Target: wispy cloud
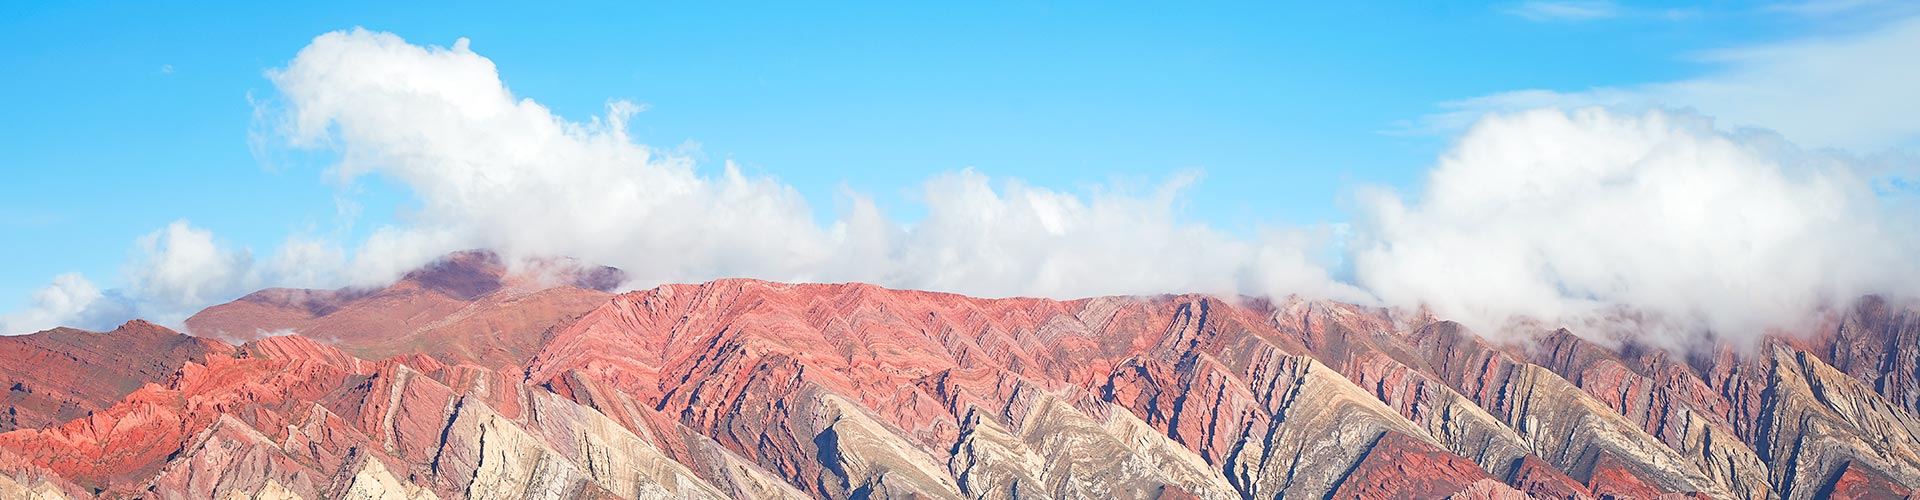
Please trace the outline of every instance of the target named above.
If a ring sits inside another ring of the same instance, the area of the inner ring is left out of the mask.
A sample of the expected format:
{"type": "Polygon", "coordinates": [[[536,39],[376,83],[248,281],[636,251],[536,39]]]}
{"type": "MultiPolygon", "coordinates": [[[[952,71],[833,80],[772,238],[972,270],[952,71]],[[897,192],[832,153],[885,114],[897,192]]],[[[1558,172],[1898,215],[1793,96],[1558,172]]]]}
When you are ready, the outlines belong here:
{"type": "Polygon", "coordinates": [[[1526,1],[1508,8],[1503,12],[1529,20],[1539,22],[1569,22],[1588,21],[1612,18],[1622,15],[1622,10],[1615,2],[1601,0],[1585,1],[1580,0],[1570,1],[1542,1],[1526,1]]]}
{"type": "Polygon", "coordinates": [[[1906,63],[1920,50],[1920,15],[1884,23],[1864,33],[1809,38],[1695,54],[1696,59],[1715,68],[1703,76],[1675,81],[1569,91],[1538,89],[1510,91],[1441,104],[1445,111],[1425,117],[1410,130],[1454,134],[1486,113],[1548,107],[1608,106],[1619,109],[1690,108],[1716,117],[1729,126],[1770,128],[1805,145],[1847,148],[1858,151],[1877,151],[1889,147],[1912,146],[1920,137],[1920,123],[1911,118],[1920,115],[1920,100],[1911,89],[1920,88],[1920,65],[1906,63]]]}
{"type": "Polygon", "coordinates": [[[40,228],[52,226],[63,223],[67,220],[66,216],[57,212],[51,212],[35,208],[21,209],[15,209],[7,207],[0,207],[0,227],[25,228],[40,228]]]}
{"type": "Polygon", "coordinates": [[[1762,10],[1805,16],[1828,16],[1884,6],[1890,3],[1884,0],[1805,0],[1799,1],[1774,3],[1764,6],[1762,10]]]}

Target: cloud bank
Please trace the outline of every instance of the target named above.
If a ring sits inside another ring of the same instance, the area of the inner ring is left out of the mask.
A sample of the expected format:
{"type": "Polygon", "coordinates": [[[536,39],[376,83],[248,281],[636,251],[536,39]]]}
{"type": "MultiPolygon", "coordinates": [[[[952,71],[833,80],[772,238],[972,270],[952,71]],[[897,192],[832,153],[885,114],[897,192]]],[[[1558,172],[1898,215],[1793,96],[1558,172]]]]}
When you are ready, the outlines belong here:
{"type": "Polygon", "coordinates": [[[1487,332],[1531,318],[1597,335],[1631,335],[1677,348],[1711,333],[1718,338],[1752,338],[1770,328],[1792,328],[1812,313],[1871,293],[1912,295],[1917,270],[1910,256],[1917,247],[1911,205],[1877,193],[1877,179],[1843,155],[1800,150],[1771,132],[1721,132],[1707,117],[1660,111],[1626,113],[1586,108],[1569,111],[1547,109],[1489,116],[1472,127],[1430,173],[1424,190],[1411,200],[1387,192],[1369,195],[1352,248],[1357,280],[1388,304],[1425,304],[1441,317],[1460,318],[1487,332]]]}
{"type": "Polygon", "coordinates": [[[1082,195],[1030,186],[1013,179],[999,184],[969,169],[929,179],[921,193],[929,215],[909,225],[895,222],[858,194],[850,194],[838,222],[816,224],[806,199],[775,178],[747,176],[730,162],[711,176],[686,157],[632,141],[625,128],[640,107],[619,100],[608,104],[606,116],[571,122],[530,99],[518,98],[501,82],[492,61],[471,51],[464,39],[449,48],[415,46],[394,35],[357,30],[320,35],[285,67],[268,73],[284,97],[284,134],[293,146],[334,148],[343,159],[332,174],[346,180],[372,174],[395,180],[412,191],[422,208],[402,225],[380,229],[355,254],[345,273],[356,284],[379,284],[449,251],[480,247],[514,256],[565,255],[624,268],[640,286],[736,276],[799,281],[857,281],[994,296],[1025,295],[1055,296],[1182,291],[1267,294],[1282,286],[1359,299],[1364,297],[1325,278],[1268,272],[1273,265],[1318,270],[1307,254],[1266,247],[1281,241],[1242,241],[1179,217],[1179,193],[1193,178],[1180,177],[1149,193],[1098,190],[1082,195]]]}
{"type": "Polygon", "coordinates": [[[407,188],[420,208],[361,242],[289,239],[270,259],[221,247],[209,232],[180,221],[138,241],[121,288],[104,292],[78,275],[63,276],[37,295],[32,308],[0,318],[0,332],[23,333],[46,326],[142,316],[176,324],[195,310],[263,286],[378,286],[449,251],[488,247],[511,257],[562,255],[626,269],[634,287],[741,276],[788,281],[851,281],[988,296],[1073,297],[1181,292],[1310,297],[1431,311],[1489,333],[1565,325],[1603,341],[1628,336],[1676,348],[1708,339],[1752,339],[1768,328],[1792,328],[1809,315],[1868,293],[1911,295],[1920,273],[1902,257],[1917,249],[1912,206],[1880,166],[1831,150],[1803,150],[1778,133],[1726,129],[1699,112],[1629,105],[1567,109],[1569,102],[1542,102],[1546,109],[1495,113],[1472,121],[1417,193],[1364,192],[1348,225],[1262,228],[1250,235],[1224,232],[1182,216],[1182,195],[1199,175],[1179,174],[1155,189],[1059,191],[963,169],[931,178],[920,188],[926,216],[906,223],[890,217],[859,193],[846,193],[833,222],[816,223],[809,201],[774,177],[748,175],[730,163],[710,168],[668,150],[637,143],[625,131],[641,108],[614,100],[603,116],[575,122],[507,89],[493,64],[462,40],[447,48],[412,44],[391,34],[355,30],[324,34],[268,77],[280,92],[261,127],[291,147],[334,151],[341,161],[326,174],[344,185],[373,175],[407,188]]]}

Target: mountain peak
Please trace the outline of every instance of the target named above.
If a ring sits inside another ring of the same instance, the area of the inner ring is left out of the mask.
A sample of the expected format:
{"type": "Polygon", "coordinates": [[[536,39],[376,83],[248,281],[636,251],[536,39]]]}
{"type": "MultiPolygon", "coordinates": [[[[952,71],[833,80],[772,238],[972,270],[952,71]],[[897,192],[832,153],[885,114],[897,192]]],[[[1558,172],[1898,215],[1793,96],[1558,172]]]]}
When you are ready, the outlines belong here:
{"type": "Polygon", "coordinates": [[[559,286],[572,286],[591,290],[610,291],[625,281],[625,274],[617,268],[588,264],[572,258],[554,257],[532,257],[509,261],[491,250],[475,249],[450,253],[406,274],[388,289],[423,289],[442,293],[459,300],[470,301],[505,288],[536,290],[559,286]]]}
{"type": "Polygon", "coordinates": [[[128,321],[117,327],[109,333],[118,334],[147,334],[170,335],[180,335],[180,333],[170,328],[142,319],[134,319],[128,321]]]}
{"type": "Polygon", "coordinates": [[[506,265],[496,253],[485,250],[468,250],[449,254],[406,274],[394,287],[417,287],[440,292],[461,300],[471,300],[501,288],[507,272],[506,265]]]}

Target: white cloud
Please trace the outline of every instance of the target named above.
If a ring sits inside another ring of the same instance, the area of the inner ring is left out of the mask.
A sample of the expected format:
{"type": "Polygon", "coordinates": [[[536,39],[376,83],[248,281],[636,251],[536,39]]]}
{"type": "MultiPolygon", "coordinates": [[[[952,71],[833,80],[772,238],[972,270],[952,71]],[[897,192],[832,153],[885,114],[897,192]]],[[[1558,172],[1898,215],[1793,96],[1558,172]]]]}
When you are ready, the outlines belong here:
{"type": "Polygon", "coordinates": [[[1033,295],[1060,297],[1190,290],[1265,293],[1243,287],[1286,285],[1308,293],[1337,289],[1322,274],[1301,278],[1274,269],[1275,264],[1313,271],[1307,252],[1268,248],[1291,240],[1244,241],[1180,218],[1177,197],[1191,178],[1183,177],[1145,195],[1099,190],[1083,196],[1007,181],[997,190],[985,176],[967,170],[935,178],[925,185],[926,218],[909,225],[895,223],[855,193],[840,221],[824,227],[814,222],[807,200],[776,179],[750,176],[728,162],[717,175],[703,174],[690,157],[633,142],[625,125],[641,108],[622,101],[610,102],[606,116],[573,123],[532,100],[514,96],[500,80],[491,61],[471,51],[465,39],[448,48],[414,46],[394,35],[357,30],[321,35],[284,68],[269,73],[285,100],[283,131],[293,146],[335,148],[344,160],[333,172],[340,180],[379,174],[409,187],[422,207],[402,224],[379,229],[356,253],[350,265],[356,283],[379,283],[449,251],[475,247],[496,249],[511,256],[564,255],[625,268],[638,286],[736,276],[802,281],[859,281],[996,296],[1033,295]]]}
{"type": "Polygon", "coordinates": [[[1537,22],[1571,22],[1595,20],[1617,17],[1622,14],[1621,9],[1614,2],[1601,0],[1581,1],[1527,1],[1506,9],[1506,13],[1537,22]]]}
{"type": "Polygon", "coordinates": [[[182,219],[137,240],[136,245],[140,256],[128,264],[124,270],[129,295],[138,301],[138,309],[142,314],[154,315],[148,319],[167,324],[176,324],[199,307],[222,300],[230,300],[258,285],[258,277],[252,273],[253,261],[250,251],[226,251],[217,246],[210,231],[192,226],[182,219]]]}
{"type": "Polygon", "coordinates": [[[272,258],[261,267],[254,270],[255,280],[270,286],[305,288],[321,288],[338,287],[344,283],[340,274],[346,267],[346,253],[337,245],[320,240],[297,237],[288,238],[272,258]]]}
{"type": "MultiPolygon", "coordinates": [[[[1494,330],[1523,315],[1559,324],[1586,325],[1592,334],[1636,334],[1671,346],[1697,340],[1708,329],[1723,337],[1749,337],[1768,327],[1791,327],[1823,308],[1867,292],[1914,296],[1915,268],[1899,257],[1917,249],[1909,194],[1887,182],[1913,171],[1912,157],[1901,151],[1920,145],[1920,126],[1910,118],[1920,113],[1920,69],[1904,62],[1920,48],[1920,16],[1886,15],[1866,31],[1715,51],[1695,56],[1716,69],[1702,76],[1678,81],[1565,92],[1535,89],[1506,92],[1441,104],[1450,111],[1426,117],[1418,129],[1465,136],[1430,174],[1425,191],[1413,201],[1376,193],[1364,212],[1353,260],[1358,283],[1391,304],[1421,304],[1494,330]],[[1848,156],[1846,150],[1871,152],[1866,158],[1848,156]]],[[[1879,2],[1805,2],[1770,6],[1767,10],[1812,16],[1891,11],[1879,2]]]]}
{"type": "Polygon", "coordinates": [[[1536,318],[1550,325],[1573,325],[1591,334],[1632,334],[1656,342],[1682,346],[1709,329],[1721,337],[1750,337],[1771,327],[1793,327],[1811,313],[1871,292],[1911,296],[1919,273],[1910,257],[1917,248],[1910,209],[1876,194],[1874,180],[1845,157],[1799,150],[1770,133],[1730,133],[1715,129],[1711,120],[1697,115],[1656,111],[1625,113],[1589,108],[1569,112],[1549,109],[1491,116],[1472,127],[1430,173],[1424,190],[1413,200],[1382,192],[1369,195],[1353,246],[1357,281],[1389,304],[1429,306],[1442,317],[1461,319],[1483,331],[1499,331],[1515,318],[1536,318]]]}
{"type": "Polygon", "coordinates": [[[1079,297],[1110,294],[1148,294],[1181,291],[1264,294],[1280,292],[1365,301],[1364,293],[1332,282],[1306,249],[1306,240],[1271,230],[1258,241],[1248,241],[1179,219],[1179,193],[1198,178],[1185,174],[1146,194],[1099,190],[1084,198],[1008,180],[996,191],[986,177],[969,170],[933,178],[925,188],[928,216],[885,242],[887,271],[876,281],[908,287],[944,290],[977,295],[1036,295],[1052,297],[1079,297]]]}
{"type": "Polygon", "coordinates": [[[55,277],[50,284],[34,293],[30,304],[27,308],[0,316],[0,334],[20,334],[36,332],[60,326],[80,326],[95,327],[96,317],[102,314],[100,306],[108,302],[107,297],[91,282],[78,273],[67,273],[55,277]]]}
{"type": "Polygon", "coordinates": [[[319,242],[290,237],[272,259],[264,263],[256,262],[250,250],[222,248],[211,232],[182,219],[134,240],[134,251],[120,271],[122,286],[104,291],[79,273],[63,274],[35,294],[30,307],[0,317],[0,335],[25,334],[60,325],[102,331],[130,319],[142,318],[178,329],[187,317],[206,306],[234,299],[265,286],[300,286],[333,287],[341,283],[336,274],[343,268],[339,248],[319,242]]]}
{"type": "Polygon", "coordinates": [[[590,261],[639,264],[628,270],[644,281],[662,281],[728,273],[771,278],[798,278],[820,264],[832,242],[811,220],[805,202],[793,189],[769,179],[748,177],[730,164],[718,179],[699,176],[691,160],[636,143],[626,136],[625,123],[640,107],[621,101],[609,103],[607,116],[582,123],[565,120],[534,101],[514,97],[500,81],[491,61],[470,51],[464,39],[449,48],[414,46],[393,35],[355,30],[319,36],[286,67],[270,74],[287,104],[287,136],[295,146],[337,148],[343,159],[334,174],[346,180],[376,172],[409,187],[423,208],[403,225],[379,229],[352,262],[354,282],[379,283],[449,251],[477,247],[492,248],[514,255],[571,255],[590,261]]]}
{"type": "Polygon", "coordinates": [[[1920,97],[1912,90],[1920,87],[1920,64],[1912,64],[1913,54],[1920,53],[1920,15],[1891,21],[1865,32],[1841,36],[1817,37],[1699,54],[1701,60],[1717,68],[1704,76],[1677,81],[1566,92],[1536,89],[1505,92],[1442,104],[1451,111],[1428,117],[1422,125],[1428,131],[1455,131],[1486,113],[1548,107],[1568,108],[1595,105],[1632,109],[1691,108],[1734,127],[1768,127],[1804,145],[1867,151],[1920,145],[1920,120],[1920,97]]]}

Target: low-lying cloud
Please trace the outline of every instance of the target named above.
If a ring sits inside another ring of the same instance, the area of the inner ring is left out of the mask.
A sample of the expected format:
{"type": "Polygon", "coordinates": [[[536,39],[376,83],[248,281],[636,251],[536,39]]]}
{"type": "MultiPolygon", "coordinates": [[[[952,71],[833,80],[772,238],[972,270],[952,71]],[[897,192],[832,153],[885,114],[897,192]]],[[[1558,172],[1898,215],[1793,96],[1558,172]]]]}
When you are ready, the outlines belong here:
{"type": "Polygon", "coordinates": [[[1770,132],[1721,132],[1705,116],[1657,111],[1622,113],[1587,107],[1571,111],[1548,109],[1489,116],[1473,126],[1429,174],[1424,190],[1411,200],[1383,192],[1368,196],[1352,249],[1358,282],[1388,304],[1425,304],[1441,317],[1460,318],[1486,332],[1531,318],[1600,335],[1630,334],[1674,347],[1712,331],[1718,337],[1752,337],[1770,328],[1792,328],[1813,312],[1871,293],[1911,295],[1917,273],[1910,255],[1917,247],[1909,205],[1876,193],[1876,180],[1843,155],[1800,150],[1770,132]]]}
{"type": "Polygon", "coordinates": [[[1706,115],[1651,106],[1495,112],[1468,127],[1415,194],[1363,191],[1351,223],[1313,227],[1270,226],[1248,235],[1223,232],[1183,215],[1181,196],[1200,176],[1185,172],[1146,192],[1104,188],[1068,193],[963,169],[931,178],[921,188],[926,216],[907,223],[887,215],[860,193],[846,193],[833,222],[817,223],[808,200],[774,177],[748,175],[730,163],[705,169],[688,157],[633,141],[625,131],[640,107],[615,100],[601,117],[573,122],[506,88],[491,60],[471,51],[464,39],[447,48],[415,45],[389,34],[357,30],[324,34],[268,77],[280,91],[261,126],[292,147],[334,150],[341,161],[326,174],[344,185],[374,175],[409,189],[419,208],[360,243],[291,239],[267,260],[219,246],[210,233],[179,221],[141,240],[120,289],[102,291],[77,275],[63,276],[35,297],[33,308],[0,318],[0,332],[21,333],[56,324],[90,326],[138,315],[176,324],[195,309],[265,286],[376,286],[450,251],[488,247],[511,257],[562,255],[625,269],[636,287],[728,277],[799,281],[857,281],[985,296],[1073,297],[1176,292],[1302,296],[1431,311],[1487,332],[1566,325],[1601,339],[1631,335],[1677,347],[1708,338],[1751,338],[1769,328],[1794,327],[1810,314],[1868,293],[1910,295],[1917,269],[1902,258],[1917,249],[1909,205],[1879,170],[1839,152],[1802,150],[1779,134],[1720,128],[1706,115]]]}

